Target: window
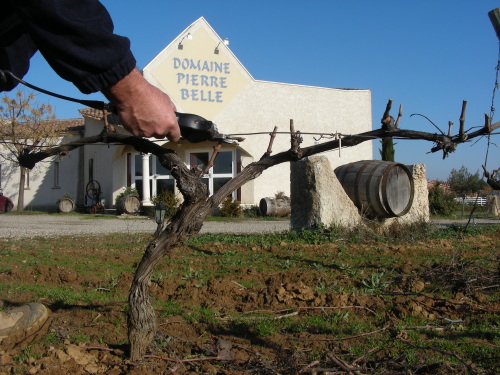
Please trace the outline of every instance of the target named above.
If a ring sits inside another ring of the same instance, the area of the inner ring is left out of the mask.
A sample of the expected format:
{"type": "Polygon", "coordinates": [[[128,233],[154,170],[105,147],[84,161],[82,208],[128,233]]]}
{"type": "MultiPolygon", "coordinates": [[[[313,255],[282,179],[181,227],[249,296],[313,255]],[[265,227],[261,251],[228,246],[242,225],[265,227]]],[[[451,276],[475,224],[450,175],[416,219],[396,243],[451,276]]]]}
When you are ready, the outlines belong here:
{"type": "MultiPolygon", "coordinates": [[[[149,155],[149,169],[150,191],[150,197],[154,197],[166,190],[167,191],[174,192],[175,188],[175,181],[169,170],[163,167],[157,157],[153,155],[149,155]]],[[[134,155],[133,168],[133,172],[132,174],[135,188],[139,193],[141,199],[143,199],[143,191],[142,193],[143,185],[142,181],[143,179],[143,155],[141,154],[134,155]]]]}
{"type": "Polygon", "coordinates": [[[233,177],[233,152],[229,151],[223,151],[218,154],[215,160],[213,168],[213,193],[217,192],[219,189],[233,177]]]}
{"type": "MultiPolygon", "coordinates": [[[[211,195],[216,192],[236,174],[236,153],[233,149],[229,151],[220,151],[215,159],[214,166],[201,179],[207,186],[211,195]]],[[[162,166],[158,158],[153,155],[149,155],[149,162],[150,197],[154,197],[165,191],[175,192],[175,180],[168,169],[162,166]]],[[[139,154],[134,154],[131,166],[131,174],[133,182],[133,187],[137,189],[141,198],[143,198],[142,190],[143,188],[143,155],[139,154]]],[[[188,168],[196,168],[202,171],[206,168],[212,155],[213,151],[195,151],[187,153],[187,160],[188,168]]],[[[236,198],[236,193],[233,193],[233,198],[236,198]]]]}
{"type": "MultiPolygon", "coordinates": [[[[220,151],[217,156],[214,162],[214,166],[204,175],[203,182],[207,184],[210,194],[211,195],[218,191],[223,185],[233,178],[236,172],[235,167],[235,151],[220,151]]],[[[189,168],[197,168],[203,171],[206,167],[212,155],[211,151],[198,151],[189,153],[189,168]]]]}
{"type": "Polygon", "coordinates": [[[190,167],[191,169],[195,168],[201,171],[205,169],[208,164],[209,160],[209,152],[192,152],[194,153],[190,153],[190,167]]]}
{"type": "Polygon", "coordinates": [[[58,187],[60,186],[60,179],[59,181],[60,173],[60,163],[58,162],[54,162],[54,182],[53,180],[54,185],[53,186],[57,188],[58,187]]]}

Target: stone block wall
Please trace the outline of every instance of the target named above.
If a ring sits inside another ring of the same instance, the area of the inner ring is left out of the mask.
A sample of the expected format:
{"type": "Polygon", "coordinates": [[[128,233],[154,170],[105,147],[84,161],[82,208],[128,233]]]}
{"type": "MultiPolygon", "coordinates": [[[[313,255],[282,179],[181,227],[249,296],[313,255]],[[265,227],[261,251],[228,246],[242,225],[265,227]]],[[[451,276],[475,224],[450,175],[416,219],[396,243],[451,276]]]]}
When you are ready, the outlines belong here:
{"type": "Polygon", "coordinates": [[[361,223],[361,217],[353,203],[344,190],[337,178],[328,160],[325,156],[313,156],[294,163],[290,163],[291,169],[291,226],[292,230],[297,230],[316,227],[322,225],[327,227],[334,226],[354,227],[361,223]]]}
{"type": "MultiPolygon", "coordinates": [[[[323,156],[313,156],[290,164],[291,172],[291,230],[298,230],[316,227],[320,225],[327,227],[335,226],[354,227],[363,223],[362,217],[338,180],[327,158],[323,156]]],[[[414,182],[414,200],[411,208],[407,214],[397,218],[381,219],[382,226],[387,226],[396,222],[400,224],[407,224],[419,222],[429,222],[430,218],[425,164],[417,164],[407,166],[412,174],[414,182]]]]}

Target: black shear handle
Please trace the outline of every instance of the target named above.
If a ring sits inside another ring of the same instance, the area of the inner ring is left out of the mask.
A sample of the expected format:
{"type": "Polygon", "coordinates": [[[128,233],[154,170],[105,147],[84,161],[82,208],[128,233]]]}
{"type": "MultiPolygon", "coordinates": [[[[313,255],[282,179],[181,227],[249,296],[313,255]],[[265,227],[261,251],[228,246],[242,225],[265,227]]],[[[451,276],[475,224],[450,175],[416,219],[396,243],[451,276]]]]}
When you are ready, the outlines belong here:
{"type": "Polygon", "coordinates": [[[27,87],[45,94],[61,99],[69,101],[78,103],[92,108],[100,110],[108,110],[113,109],[111,105],[102,101],[78,99],[58,94],[41,88],[31,84],[14,75],[11,71],[7,70],[0,70],[0,80],[3,84],[8,82],[7,76],[9,76],[16,81],[17,81],[27,87]]]}

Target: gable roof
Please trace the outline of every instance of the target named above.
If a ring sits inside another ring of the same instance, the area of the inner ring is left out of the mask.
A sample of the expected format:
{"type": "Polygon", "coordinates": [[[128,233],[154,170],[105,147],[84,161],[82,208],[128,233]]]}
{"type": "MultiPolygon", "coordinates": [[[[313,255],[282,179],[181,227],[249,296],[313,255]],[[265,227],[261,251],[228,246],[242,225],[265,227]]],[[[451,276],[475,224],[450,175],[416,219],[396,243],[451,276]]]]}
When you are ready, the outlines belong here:
{"type": "Polygon", "coordinates": [[[188,34],[191,34],[200,29],[202,29],[212,37],[214,41],[214,46],[223,51],[230,56],[249,77],[253,79],[252,75],[248,72],[244,66],[224,42],[224,40],[220,37],[206,20],[204,17],[200,17],[185,29],[175,38],[146,65],[142,70],[150,70],[163,61],[171,49],[177,49],[180,43],[188,43],[184,40],[188,34]]]}
{"type": "Polygon", "coordinates": [[[84,129],[84,119],[82,118],[75,118],[73,119],[60,119],[52,120],[52,123],[53,122],[60,125],[61,127],[65,127],[66,131],[72,132],[76,132],[83,131],[84,129]]]}

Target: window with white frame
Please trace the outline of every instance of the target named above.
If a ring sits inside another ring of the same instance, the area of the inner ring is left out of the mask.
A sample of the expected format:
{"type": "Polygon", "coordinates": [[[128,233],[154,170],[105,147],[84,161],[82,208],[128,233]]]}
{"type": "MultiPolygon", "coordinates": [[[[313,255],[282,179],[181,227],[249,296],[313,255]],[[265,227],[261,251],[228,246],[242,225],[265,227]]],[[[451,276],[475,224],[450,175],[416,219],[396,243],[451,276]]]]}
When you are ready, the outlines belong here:
{"type": "MultiPolygon", "coordinates": [[[[160,194],[164,191],[169,191],[173,193],[175,189],[175,181],[169,170],[162,166],[159,160],[159,158],[153,155],[149,155],[148,158],[149,168],[150,192],[150,196],[154,197],[160,194]]],[[[138,191],[141,199],[143,198],[143,185],[142,181],[144,176],[143,169],[143,154],[136,154],[134,157],[134,161],[132,164],[133,187],[138,191]]]]}
{"type": "MultiPolygon", "coordinates": [[[[202,178],[203,182],[207,185],[211,196],[216,192],[236,174],[236,154],[235,150],[219,151],[215,160],[214,165],[202,178]]],[[[154,197],[164,191],[175,192],[175,180],[168,169],[162,166],[158,158],[153,155],[149,155],[149,164],[150,196],[154,197]]],[[[196,167],[204,171],[213,153],[213,150],[201,150],[199,151],[191,151],[187,153],[187,158],[186,163],[189,169],[196,167]]],[[[131,167],[132,167],[133,187],[137,189],[141,198],[143,197],[142,190],[143,186],[142,182],[143,178],[143,155],[135,154],[131,167]]]]}
{"type": "MultiPolygon", "coordinates": [[[[213,167],[203,176],[203,180],[207,185],[209,189],[210,195],[212,195],[216,192],[236,174],[235,150],[229,150],[227,151],[219,151],[215,160],[213,167]]],[[[204,151],[192,151],[188,153],[188,164],[189,168],[197,168],[204,171],[212,155],[213,151],[204,151]]]]}

